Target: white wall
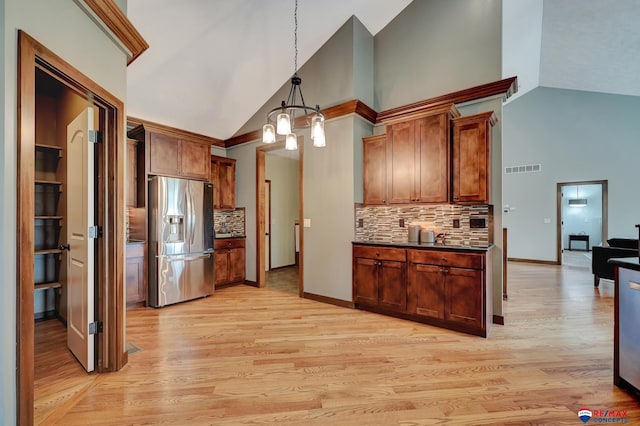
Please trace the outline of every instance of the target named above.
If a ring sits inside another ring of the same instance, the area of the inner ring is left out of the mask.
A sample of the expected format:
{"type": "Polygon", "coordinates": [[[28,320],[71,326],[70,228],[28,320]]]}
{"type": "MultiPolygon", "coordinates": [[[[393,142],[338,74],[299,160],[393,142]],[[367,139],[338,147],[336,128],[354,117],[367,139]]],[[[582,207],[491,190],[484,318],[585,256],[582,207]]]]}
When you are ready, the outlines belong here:
{"type": "Polygon", "coordinates": [[[283,149],[284,153],[277,154],[268,152],[265,157],[265,178],[271,181],[271,229],[270,233],[271,245],[271,267],[276,268],[295,264],[295,221],[299,219],[299,162],[297,158],[288,158],[284,155],[290,152],[283,149]]]}
{"type": "MultiPolygon", "coordinates": [[[[0,187],[0,244],[6,248],[16,247],[16,155],[17,53],[17,30],[22,29],[104,88],[124,102],[126,93],[126,56],[87,16],[73,1],[25,0],[2,0],[0,15],[2,23],[2,82],[3,136],[0,140],[0,168],[2,176],[0,187]]],[[[3,349],[0,353],[0,423],[10,425],[16,423],[16,379],[15,375],[16,361],[16,264],[15,249],[6,249],[0,257],[0,268],[3,272],[3,296],[0,302],[0,345],[3,349]]]]}
{"type": "MultiPolygon", "coordinates": [[[[563,232],[562,239],[563,243],[562,247],[566,250],[569,246],[569,234],[584,235],[589,235],[589,248],[595,245],[601,245],[602,241],[602,185],[598,184],[580,185],[577,191],[578,185],[569,185],[563,187],[562,210],[563,232]],[[569,205],[569,200],[578,196],[587,200],[587,205],[583,207],[574,207],[569,205]]],[[[572,249],[583,249],[585,246],[585,242],[574,242],[572,244],[572,249]]]]}
{"type": "Polygon", "coordinates": [[[504,106],[503,145],[504,167],[540,163],[543,169],[538,173],[503,174],[503,203],[516,208],[504,216],[504,223],[509,229],[509,257],[553,261],[557,259],[556,242],[556,183],[564,182],[608,180],[608,223],[609,237],[638,238],[635,224],[640,223],[640,201],[634,189],[637,178],[637,160],[640,156],[640,138],[637,127],[640,98],[636,97],[559,89],[539,88],[504,106]],[[550,223],[543,222],[546,217],[550,223]]]}
{"type": "Polygon", "coordinates": [[[540,80],[540,62],[542,38],[543,0],[503,0],[502,5],[502,74],[504,78],[518,76],[518,91],[507,100],[509,102],[537,87],[540,80]]]}

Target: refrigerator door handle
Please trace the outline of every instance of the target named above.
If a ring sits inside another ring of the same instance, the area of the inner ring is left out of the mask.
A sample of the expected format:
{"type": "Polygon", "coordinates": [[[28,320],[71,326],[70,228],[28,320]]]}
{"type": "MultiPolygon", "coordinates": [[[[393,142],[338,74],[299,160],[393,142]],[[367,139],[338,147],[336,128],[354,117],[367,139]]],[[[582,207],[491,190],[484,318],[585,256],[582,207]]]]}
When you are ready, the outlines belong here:
{"type": "Polygon", "coordinates": [[[158,258],[166,259],[167,262],[180,261],[191,261],[201,259],[206,259],[211,258],[212,254],[211,252],[206,252],[208,253],[203,253],[196,255],[192,255],[190,256],[184,255],[173,256],[161,255],[155,257],[158,258]]]}
{"type": "Polygon", "coordinates": [[[190,242],[189,240],[190,249],[191,251],[194,241],[195,227],[195,221],[196,219],[194,209],[193,194],[191,190],[191,184],[189,185],[188,196],[189,211],[190,219],[190,227],[191,225],[190,234],[190,242]]]}

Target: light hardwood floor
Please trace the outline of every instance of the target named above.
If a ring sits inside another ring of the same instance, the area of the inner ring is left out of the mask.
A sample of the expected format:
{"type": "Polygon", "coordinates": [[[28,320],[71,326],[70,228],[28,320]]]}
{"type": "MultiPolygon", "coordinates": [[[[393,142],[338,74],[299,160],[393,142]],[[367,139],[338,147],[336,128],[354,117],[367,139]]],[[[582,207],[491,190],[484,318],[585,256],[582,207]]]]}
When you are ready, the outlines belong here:
{"type": "Polygon", "coordinates": [[[487,340],[430,326],[301,299],[281,291],[241,286],[220,290],[212,297],[160,309],[138,308],[128,311],[127,339],[143,350],[129,355],[129,364],[119,373],[85,375],[64,348],[64,330],[56,320],[37,324],[36,417],[39,424],[82,425],[166,424],[175,425],[287,424],[308,425],[420,425],[448,423],[462,425],[501,424],[583,424],[576,415],[580,408],[626,410],[630,424],[640,423],[640,404],[612,384],[613,282],[603,280],[599,289],[594,289],[588,269],[514,263],[509,265],[509,301],[505,303],[506,326],[495,326],[487,340]],[[57,334],[57,343],[42,343],[57,334]]]}

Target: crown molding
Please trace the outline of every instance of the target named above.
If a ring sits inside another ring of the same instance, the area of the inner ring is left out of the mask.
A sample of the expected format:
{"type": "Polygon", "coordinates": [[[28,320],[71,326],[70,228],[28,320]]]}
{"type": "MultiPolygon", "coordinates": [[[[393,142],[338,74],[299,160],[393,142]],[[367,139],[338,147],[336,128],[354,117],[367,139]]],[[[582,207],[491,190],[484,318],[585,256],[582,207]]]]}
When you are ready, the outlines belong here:
{"type": "Polygon", "coordinates": [[[408,115],[418,114],[424,111],[448,104],[457,104],[498,95],[502,95],[505,99],[509,97],[517,91],[517,77],[511,77],[509,78],[485,84],[421,101],[407,105],[382,111],[377,114],[377,122],[385,122],[399,118],[408,115]]]}
{"type": "Polygon", "coordinates": [[[78,5],[97,22],[108,35],[122,46],[127,53],[127,65],[131,64],[138,56],[148,49],[149,45],[146,41],[127,17],[114,0],[75,0],[78,5]]]}
{"type": "Polygon", "coordinates": [[[182,138],[224,148],[225,144],[223,140],[196,133],[161,124],[138,118],[130,116],[127,116],[127,127],[131,129],[127,133],[131,132],[136,128],[140,126],[144,127],[145,130],[156,131],[173,136],[178,138],[182,138]]]}
{"type": "MultiPolygon", "coordinates": [[[[360,116],[375,125],[377,113],[367,105],[358,99],[354,99],[340,104],[323,109],[321,111],[327,121],[328,120],[337,118],[352,114],[356,114],[360,116]]],[[[262,130],[260,129],[254,131],[235,136],[229,139],[225,140],[225,147],[228,148],[250,142],[258,140],[262,138],[262,130]]]]}

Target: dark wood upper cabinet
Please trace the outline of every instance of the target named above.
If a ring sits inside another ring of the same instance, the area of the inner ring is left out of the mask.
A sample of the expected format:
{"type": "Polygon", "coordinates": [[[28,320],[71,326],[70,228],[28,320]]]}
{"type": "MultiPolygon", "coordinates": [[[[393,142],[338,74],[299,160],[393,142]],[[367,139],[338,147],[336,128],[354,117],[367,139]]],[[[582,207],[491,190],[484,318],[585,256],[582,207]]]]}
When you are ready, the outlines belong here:
{"type": "Polygon", "coordinates": [[[386,204],[387,179],[386,178],[386,135],[382,134],[363,138],[363,178],[364,182],[363,202],[367,205],[375,205],[386,204]]]}
{"type": "Polygon", "coordinates": [[[148,174],[155,175],[168,176],[204,180],[209,180],[210,156],[210,145],[199,141],[192,141],[166,134],[155,132],[147,132],[149,163],[148,174]]]}
{"type": "Polygon", "coordinates": [[[415,165],[415,121],[408,121],[393,124],[388,126],[386,131],[387,135],[386,153],[387,155],[386,167],[387,171],[387,201],[389,204],[404,203],[409,203],[415,201],[414,181],[415,165]]]}
{"type": "Polygon", "coordinates": [[[477,204],[489,204],[491,200],[490,194],[491,180],[491,127],[498,121],[493,111],[470,116],[460,117],[453,120],[453,140],[452,201],[456,203],[477,204]]]}
{"type": "Polygon", "coordinates": [[[206,145],[198,142],[194,142],[186,140],[180,140],[179,144],[180,150],[180,175],[182,176],[205,180],[209,180],[209,167],[210,145],[206,145]]]}
{"type": "Polygon", "coordinates": [[[219,209],[231,210],[236,208],[235,186],[235,178],[236,160],[224,157],[211,156],[211,169],[210,180],[214,185],[214,208],[219,209]]]}
{"type": "Polygon", "coordinates": [[[446,105],[441,107],[408,116],[404,119],[387,123],[385,134],[363,138],[363,155],[364,205],[386,204],[435,203],[446,203],[450,201],[450,186],[451,132],[450,119],[460,115],[454,105],[446,105]]]}
{"type": "Polygon", "coordinates": [[[449,199],[449,182],[450,170],[449,166],[450,150],[449,133],[450,135],[449,117],[447,113],[443,113],[415,120],[415,159],[416,165],[414,179],[414,198],[416,202],[431,203],[446,203],[449,199]]]}

